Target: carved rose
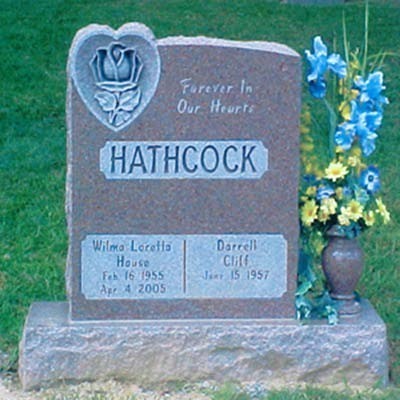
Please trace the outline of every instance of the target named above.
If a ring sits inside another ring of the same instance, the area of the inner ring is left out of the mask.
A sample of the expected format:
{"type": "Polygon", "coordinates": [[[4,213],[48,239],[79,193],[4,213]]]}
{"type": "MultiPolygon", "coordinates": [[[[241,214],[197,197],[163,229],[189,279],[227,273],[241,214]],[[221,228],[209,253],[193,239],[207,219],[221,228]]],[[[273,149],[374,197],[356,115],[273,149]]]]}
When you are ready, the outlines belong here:
{"type": "Polygon", "coordinates": [[[96,53],[91,63],[91,65],[97,86],[105,90],[122,92],[136,87],[143,67],[142,63],[135,49],[126,47],[123,44],[114,42],[110,44],[108,48],[101,48],[97,49],[96,53]]]}
{"type": "Polygon", "coordinates": [[[96,53],[91,62],[91,67],[96,81],[96,85],[103,90],[95,93],[94,97],[98,102],[103,111],[108,114],[108,120],[110,124],[119,127],[126,123],[132,119],[133,112],[140,102],[141,98],[141,91],[138,84],[143,65],[135,49],[127,47],[120,43],[115,42],[110,44],[108,48],[100,48],[96,50],[96,53]]]}

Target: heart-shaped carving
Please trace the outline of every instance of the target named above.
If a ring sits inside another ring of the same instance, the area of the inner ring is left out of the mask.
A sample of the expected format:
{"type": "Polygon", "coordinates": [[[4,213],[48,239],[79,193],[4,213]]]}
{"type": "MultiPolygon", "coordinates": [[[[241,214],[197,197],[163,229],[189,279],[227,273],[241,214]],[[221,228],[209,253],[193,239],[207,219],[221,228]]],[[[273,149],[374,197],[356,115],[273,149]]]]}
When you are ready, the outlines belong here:
{"type": "Polygon", "coordinates": [[[157,87],[160,75],[160,59],[154,35],[145,25],[137,23],[130,23],[124,25],[116,31],[107,26],[95,25],[90,25],[82,29],[76,34],[69,53],[68,71],[84,103],[102,124],[115,131],[119,131],[126,127],[140,115],[152,99],[157,87]]]}

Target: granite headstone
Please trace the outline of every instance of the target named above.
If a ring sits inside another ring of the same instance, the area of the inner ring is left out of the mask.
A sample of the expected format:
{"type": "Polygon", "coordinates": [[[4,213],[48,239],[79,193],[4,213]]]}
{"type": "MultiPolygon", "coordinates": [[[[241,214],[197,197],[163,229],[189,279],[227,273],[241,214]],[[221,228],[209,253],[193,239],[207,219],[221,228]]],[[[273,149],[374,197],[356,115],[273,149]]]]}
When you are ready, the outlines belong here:
{"type": "Polygon", "coordinates": [[[116,31],[104,26],[91,25],[77,34],[71,48],[69,60],[68,121],[68,214],[69,236],[68,282],[72,319],[243,318],[292,317],[296,275],[298,230],[297,207],[300,87],[300,57],[287,46],[262,42],[237,42],[217,39],[176,37],[156,41],[148,28],[140,24],[128,24],[116,31]]]}
{"type": "Polygon", "coordinates": [[[140,24],[128,24],[116,31],[104,26],[92,25],[79,31],[71,47],[68,69],[68,151],[67,206],[69,241],[67,269],[68,302],[41,302],[33,304],[26,321],[19,354],[19,374],[24,389],[48,386],[60,382],[117,378],[137,384],[158,384],[173,381],[244,382],[271,387],[306,383],[372,385],[379,379],[385,385],[388,377],[388,351],[385,325],[367,301],[361,301],[361,314],[333,327],[316,320],[305,326],[294,319],[298,229],[297,197],[300,90],[300,57],[286,46],[264,42],[239,42],[216,39],[175,37],[156,41],[149,29],[140,24]]]}

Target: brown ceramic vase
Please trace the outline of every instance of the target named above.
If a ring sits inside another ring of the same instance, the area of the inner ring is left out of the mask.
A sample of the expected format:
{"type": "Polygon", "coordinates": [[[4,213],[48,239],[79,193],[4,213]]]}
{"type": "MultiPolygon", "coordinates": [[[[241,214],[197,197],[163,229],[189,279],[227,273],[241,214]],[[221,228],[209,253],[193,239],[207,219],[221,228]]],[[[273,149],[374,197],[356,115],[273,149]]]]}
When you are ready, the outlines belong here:
{"type": "Polygon", "coordinates": [[[322,256],[322,263],[331,297],[338,302],[339,315],[349,316],[360,313],[360,304],[356,301],[356,297],[354,292],[362,273],[363,265],[363,252],[357,238],[349,238],[335,226],[328,231],[328,244],[324,250],[322,256]]]}

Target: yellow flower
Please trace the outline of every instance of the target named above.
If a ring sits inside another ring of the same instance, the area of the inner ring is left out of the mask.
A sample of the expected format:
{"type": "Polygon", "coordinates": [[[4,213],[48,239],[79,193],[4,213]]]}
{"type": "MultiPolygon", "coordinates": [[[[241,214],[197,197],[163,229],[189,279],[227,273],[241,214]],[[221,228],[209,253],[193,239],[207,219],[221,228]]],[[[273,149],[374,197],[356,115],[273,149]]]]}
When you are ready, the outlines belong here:
{"type": "Polygon", "coordinates": [[[360,92],[358,91],[360,90],[355,89],[351,89],[350,93],[351,93],[350,99],[353,100],[357,98],[360,92]]]}
{"type": "Polygon", "coordinates": [[[325,224],[329,219],[329,217],[330,217],[328,213],[322,210],[320,210],[318,214],[318,219],[321,223],[325,224]]]}
{"type": "Polygon", "coordinates": [[[356,221],[361,218],[363,217],[363,206],[357,201],[353,199],[349,203],[346,208],[345,212],[350,220],[356,221]]]}
{"type": "Polygon", "coordinates": [[[353,200],[350,201],[346,207],[342,206],[340,210],[341,214],[338,217],[338,218],[340,225],[349,226],[351,221],[357,221],[361,218],[363,217],[363,206],[357,201],[353,199],[353,200]]]}
{"type": "Polygon", "coordinates": [[[321,206],[318,213],[318,220],[323,223],[327,222],[329,220],[330,214],[328,208],[325,206],[321,206]]]}
{"type": "Polygon", "coordinates": [[[347,175],[348,171],[347,167],[343,165],[340,161],[335,163],[333,160],[325,170],[325,174],[326,178],[331,180],[335,182],[339,179],[341,179],[347,175]]]}
{"type": "Polygon", "coordinates": [[[345,121],[349,121],[351,117],[351,107],[349,102],[347,101],[343,101],[339,106],[339,111],[342,117],[345,121]]]}
{"type": "Polygon", "coordinates": [[[348,226],[350,225],[350,221],[347,215],[345,210],[343,206],[341,209],[342,215],[341,213],[338,217],[338,221],[340,225],[344,226],[348,226]]]}
{"type": "Polygon", "coordinates": [[[361,70],[361,65],[359,60],[358,59],[356,54],[352,53],[351,56],[352,56],[352,60],[350,62],[350,69],[356,71],[356,72],[360,70],[361,70]]]}
{"type": "Polygon", "coordinates": [[[300,127],[300,133],[302,134],[306,134],[310,133],[310,128],[308,126],[301,124],[300,127]]]}
{"type": "Polygon", "coordinates": [[[335,199],[333,198],[325,198],[320,202],[322,203],[321,208],[323,207],[326,208],[327,212],[330,214],[328,215],[332,215],[336,213],[337,203],[335,199]]]}
{"type": "Polygon", "coordinates": [[[303,120],[305,124],[311,124],[311,114],[309,110],[307,108],[306,110],[302,112],[302,120],[303,120]]]}
{"type": "Polygon", "coordinates": [[[340,94],[344,94],[345,88],[345,80],[343,79],[339,79],[338,82],[339,89],[338,90],[340,94]]]}
{"type": "Polygon", "coordinates": [[[358,167],[356,166],[360,165],[361,161],[360,161],[359,157],[355,156],[350,156],[348,159],[348,164],[352,167],[358,167]]]}
{"type": "Polygon", "coordinates": [[[390,214],[386,207],[381,198],[378,198],[376,201],[377,207],[376,212],[381,215],[383,219],[383,223],[386,224],[389,222],[390,222],[390,214]]]}
{"type": "Polygon", "coordinates": [[[374,211],[371,210],[367,212],[364,212],[363,216],[365,221],[366,226],[368,226],[369,227],[374,225],[375,221],[375,216],[374,211]]]}
{"type": "Polygon", "coordinates": [[[337,146],[335,149],[335,153],[338,154],[342,154],[346,151],[340,146],[337,146]]]}
{"type": "Polygon", "coordinates": [[[352,148],[350,152],[350,153],[352,156],[360,158],[362,154],[362,152],[360,148],[358,147],[352,147],[352,148]]]}
{"type": "Polygon", "coordinates": [[[304,169],[306,174],[309,174],[313,173],[314,169],[314,165],[313,167],[312,163],[308,162],[304,165],[304,169]]]}
{"type": "Polygon", "coordinates": [[[314,144],[312,143],[303,143],[300,145],[301,151],[307,152],[310,152],[314,150],[314,144]]]}
{"type": "Polygon", "coordinates": [[[335,193],[338,200],[342,200],[343,198],[343,188],[341,187],[339,187],[335,189],[335,193]]]}
{"type": "Polygon", "coordinates": [[[315,196],[317,189],[315,186],[309,186],[306,191],[306,195],[311,196],[309,197],[315,196]]]}
{"type": "Polygon", "coordinates": [[[317,215],[318,207],[316,204],[315,200],[310,200],[305,202],[305,203],[301,209],[301,219],[302,223],[306,226],[311,226],[312,223],[317,219],[317,215]]]}

